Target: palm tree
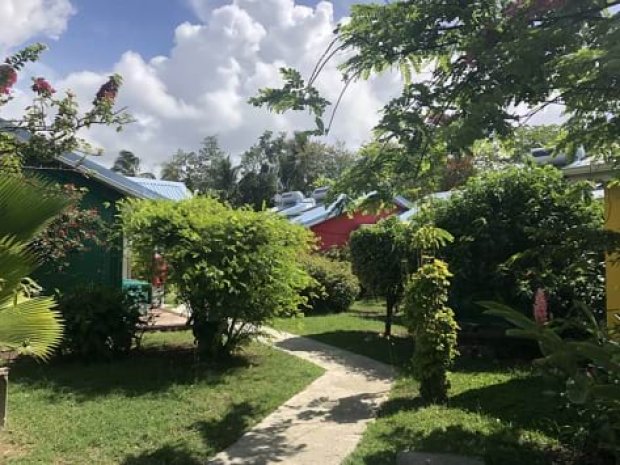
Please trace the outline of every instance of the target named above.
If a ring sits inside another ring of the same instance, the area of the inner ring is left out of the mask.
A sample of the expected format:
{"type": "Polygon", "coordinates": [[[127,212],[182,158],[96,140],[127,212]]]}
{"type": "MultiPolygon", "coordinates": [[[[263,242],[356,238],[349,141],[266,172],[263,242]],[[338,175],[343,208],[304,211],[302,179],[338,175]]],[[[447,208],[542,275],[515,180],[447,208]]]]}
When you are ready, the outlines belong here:
{"type": "Polygon", "coordinates": [[[130,176],[134,177],[139,175],[140,171],[140,166],[141,162],[140,158],[136,156],[133,152],[126,150],[121,150],[114,163],[111,169],[116,172],[120,173],[126,176],[130,176]]]}
{"type": "Polygon", "coordinates": [[[35,181],[14,176],[5,176],[0,181],[0,261],[0,351],[9,351],[46,359],[60,342],[62,334],[62,326],[59,314],[53,310],[55,303],[52,297],[31,297],[32,281],[27,278],[37,265],[37,259],[29,249],[29,242],[68,206],[68,200],[50,192],[46,186],[35,181]]]}

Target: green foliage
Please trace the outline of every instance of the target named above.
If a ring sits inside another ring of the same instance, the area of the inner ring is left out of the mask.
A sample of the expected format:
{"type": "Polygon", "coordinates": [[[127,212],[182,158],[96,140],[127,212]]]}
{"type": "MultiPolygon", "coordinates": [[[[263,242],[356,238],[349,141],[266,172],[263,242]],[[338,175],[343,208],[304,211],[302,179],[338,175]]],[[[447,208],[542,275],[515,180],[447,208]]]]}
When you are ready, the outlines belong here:
{"type": "Polygon", "coordinates": [[[0,259],[0,350],[6,350],[46,359],[59,343],[62,336],[62,326],[58,313],[52,310],[55,306],[54,299],[47,297],[31,297],[33,288],[37,290],[28,277],[37,266],[37,258],[29,248],[29,243],[67,207],[67,201],[47,186],[32,180],[27,182],[15,176],[6,176],[0,179],[0,259]]]}
{"type": "Polygon", "coordinates": [[[302,292],[308,299],[304,313],[308,314],[333,312],[335,313],[347,311],[359,293],[359,284],[357,278],[352,273],[350,264],[343,262],[334,261],[319,255],[309,255],[301,260],[305,271],[316,281],[302,292]]]}
{"type": "Polygon", "coordinates": [[[349,245],[352,261],[353,271],[360,281],[361,286],[369,293],[386,298],[386,311],[385,334],[389,335],[391,331],[392,315],[395,307],[402,296],[404,279],[407,271],[407,246],[405,236],[406,226],[397,218],[393,217],[381,221],[377,224],[372,226],[363,226],[351,234],[349,245]]]}
{"type": "Polygon", "coordinates": [[[88,361],[108,359],[128,352],[131,348],[138,330],[137,326],[140,314],[139,306],[133,297],[119,290],[95,285],[89,285],[82,287],[78,287],[66,293],[59,298],[59,309],[65,324],[65,336],[61,348],[64,352],[69,353],[88,361]]]}
{"type": "Polygon", "coordinates": [[[493,302],[480,302],[488,314],[505,319],[518,328],[508,330],[507,335],[538,341],[543,357],[535,364],[549,375],[559,378],[563,383],[564,388],[562,394],[576,408],[582,411],[582,415],[592,420],[588,433],[593,444],[588,444],[596,453],[605,450],[614,455],[616,462],[620,459],[619,439],[620,435],[620,345],[608,337],[606,333],[599,325],[593,314],[582,303],[576,306],[583,314],[569,320],[557,319],[548,324],[539,324],[513,309],[505,305],[493,302]],[[576,338],[566,334],[574,334],[574,325],[579,325],[582,330],[576,333],[586,337],[576,338]],[[567,327],[571,327],[573,331],[567,333],[567,327]]]}
{"type": "Polygon", "coordinates": [[[423,265],[411,276],[405,291],[404,310],[408,328],[415,341],[415,348],[412,362],[413,374],[420,383],[420,395],[425,401],[441,403],[446,401],[449,388],[449,381],[446,373],[451,367],[457,354],[457,326],[452,309],[447,306],[450,273],[446,263],[435,259],[423,265]]]}
{"type": "Polygon", "coordinates": [[[557,316],[564,315],[574,300],[583,300],[600,312],[603,307],[604,286],[603,281],[603,252],[617,242],[613,234],[602,231],[603,218],[601,205],[592,199],[590,186],[582,184],[570,184],[563,179],[561,172],[552,167],[511,167],[499,171],[485,173],[469,181],[462,190],[435,210],[435,223],[452,234],[456,240],[442,251],[454,274],[452,295],[460,317],[473,316],[479,313],[471,301],[482,299],[500,299],[527,310],[536,289],[541,288],[546,290],[557,316]]]}
{"type": "Polygon", "coordinates": [[[328,61],[342,57],[340,65],[345,90],[353,80],[366,79],[390,69],[400,70],[404,83],[402,93],[382,108],[382,118],[376,129],[381,139],[397,141],[409,154],[425,154],[420,157],[428,160],[438,153],[458,154],[468,150],[476,141],[494,135],[499,138],[506,138],[520,125],[526,125],[537,112],[553,104],[562,104],[568,119],[562,126],[561,145],[583,144],[589,151],[603,155],[618,155],[620,88],[617,84],[618,60],[619,10],[610,8],[618,2],[595,0],[502,0],[446,2],[442,0],[420,0],[413,2],[396,2],[352,5],[350,20],[341,26],[306,83],[299,74],[288,70],[283,88],[261,90],[252,103],[265,106],[274,112],[308,109],[317,118],[316,133],[326,132],[323,117],[328,103],[316,93],[315,82],[328,61]],[[420,79],[411,79],[415,72],[420,79]]]}
{"type": "Polygon", "coordinates": [[[235,210],[211,198],[197,197],[179,202],[130,200],[123,203],[121,216],[123,229],[132,244],[132,250],[147,262],[155,250],[162,254],[169,266],[169,282],[175,285],[182,301],[188,304],[192,313],[193,330],[201,351],[214,356],[229,353],[256,332],[265,321],[277,315],[295,312],[297,308],[305,299],[298,292],[309,284],[309,277],[300,267],[298,257],[309,249],[311,241],[310,234],[303,228],[292,224],[282,217],[266,212],[254,212],[247,209],[235,210]]]}
{"type": "Polygon", "coordinates": [[[207,136],[202,142],[202,147],[196,152],[187,152],[180,149],[162,168],[161,179],[183,182],[190,191],[217,196],[224,201],[229,201],[235,198],[238,168],[233,166],[229,155],[221,149],[217,136],[207,136]]]}

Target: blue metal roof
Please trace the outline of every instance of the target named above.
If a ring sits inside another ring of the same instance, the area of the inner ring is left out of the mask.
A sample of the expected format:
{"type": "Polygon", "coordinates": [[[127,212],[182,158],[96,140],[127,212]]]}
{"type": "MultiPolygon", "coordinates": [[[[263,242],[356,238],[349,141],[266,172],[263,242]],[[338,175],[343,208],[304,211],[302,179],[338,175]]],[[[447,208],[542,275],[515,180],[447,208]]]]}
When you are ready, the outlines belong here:
{"type": "Polygon", "coordinates": [[[171,200],[178,201],[193,197],[192,194],[183,182],[171,181],[146,178],[136,177],[128,177],[128,179],[136,183],[162,197],[171,200]]]}
{"type": "Polygon", "coordinates": [[[336,200],[327,207],[323,206],[319,206],[305,212],[299,216],[291,219],[292,222],[309,228],[315,225],[323,222],[329,219],[341,215],[349,198],[344,194],[340,194],[336,200]]]}
{"type": "Polygon", "coordinates": [[[86,176],[90,176],[96,179],[114,189],[129,196],[145,199],[161,199],[166,198],[157,193],[135,182],[123,175],[115,172],[95,162],[89,157],[75,153],[65,153],[57,157],[58,161],[82,173],[86,176]]]}

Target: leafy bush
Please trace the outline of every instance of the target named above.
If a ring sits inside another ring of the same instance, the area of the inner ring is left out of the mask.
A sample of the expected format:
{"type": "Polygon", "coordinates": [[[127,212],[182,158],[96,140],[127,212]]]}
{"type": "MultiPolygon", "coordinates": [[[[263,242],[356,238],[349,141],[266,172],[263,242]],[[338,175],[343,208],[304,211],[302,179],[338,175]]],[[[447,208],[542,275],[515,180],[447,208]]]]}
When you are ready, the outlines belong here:
{"type": "Polygon", "coordinates": [[[131,296],[119,290],[101,286],[89,285],[84,287],[78,287],[64,294],[60,297],[58,306],[65,323],[65,334],[62,346],[62,350],[88,360],[97,359],[108,359],[129,351],[135,338],[140,315],[139,306],[131,296]]]}
{"type": "Polygon", "coordinates": [[[342,312],[348,309],[359,293],[359,284],[349,265],[343,262],[334,261],[319,255],[310,255],[301,260],[305,270],[316,282],[305,289],[302,294],[308,297],[305,313],[315,313],[342,312]]]}
{"type": "Polygon", "coordinates": [[[602,312],[604,295],[603,254],[611,235],[603,230],[602,206],[592,198],[590,186],[583,184],[571,184],[564,180],[560,171],[552,167],[513,167],[498,171],[485,173],[469,180],[461,192],[436,210],[435,225],[450,232],[455,238],[454,242],[444,250],[444,256],[454,274],[452,282],[452,296],[460,318],[480,316],[479,308],[471,303],[477,300],[503,300],[526,312],[536,288],[545,288],[556,315],[564,315],[575,299],[583,301],[602,312]]]}
{"type": "Polygon", "coordinates": [[[380,221],[377,225],[362,227],[351,234],[349,245],[352,261],[353,271],[366,291],[386,299],[386,311],[385,334],[390,335],[394,309],[402,296],[404,279],[406,274],[407,263],[406,226],[395,217],[380,221]]]}
{"type": "Polygon", "coordinates": [[[295,311],[305,299],[298,293],[309,284],[310,279],[300,266],[298,257],[310,251],[311,234],[302,227],[292,224],[280,216],[267,212],[256,212],[246,209],[235,210],[211,198],[196,197],[179,202],[133,200],[127,201],[121,207],[122,226],[132,245],[132,250],[146,261],[156,250],[161,253],[169,267],[168,282],[176,286],[180,299],[189,305],[193,332],[200,352],[213,357],[228,354],[245,341],[267,320],[275,316],[295,311]]]}
{"type": "Polygon", "coordinates": [[[449,385],[447,372],[457,354],[457,326],[452,309],[447,306],[450,273],[445,262],[437,260],[423,265],[412,275],[405,292],[404,309],[410,333],[414,336],[415,346],[412,364],[414,376],[420,381],[420,393],[422,398],[429,402],[446,402],[449,385]]]}

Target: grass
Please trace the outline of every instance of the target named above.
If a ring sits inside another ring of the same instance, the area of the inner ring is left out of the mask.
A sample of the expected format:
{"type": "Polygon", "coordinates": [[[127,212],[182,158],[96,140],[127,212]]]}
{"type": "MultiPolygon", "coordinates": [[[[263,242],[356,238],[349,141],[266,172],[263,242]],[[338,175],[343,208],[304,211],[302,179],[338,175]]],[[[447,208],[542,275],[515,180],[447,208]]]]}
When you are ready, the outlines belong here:
{"type": "Polygon", "coordinates": [[[322,373],[321,368],[260,344],[252,344],[224,368],[198,364],[191,349],[191,336],[186,332],[146,334],[142,351],[119,361],[86,365],[64,361],[42,366],[28,360],[15,366],[11,370],[9,425],[0,435],[0,462],[9,465],[53,464],[194,465],[204,462],[208,457],[232,443],[247,429],[303,388],[322,373]]]}
{"type": "Polygon", "coordinates": [[[424,406],[417,394],[417,383],[408,376],[402,376],[393,388],[390,399],[382,408],[376,421],[371,424],[353,454],[347,458],[343,465],[379,465],[394,464],[397,452],[408,450],[461,454],[482,457],[486,465],[545,465],[553,463],[552,458],[567,453],[568,447],[561,445],[562,433],[559,424],[570,424],[577,421],[558,399],[552,399],[542,394],[546,388],[542,379],[531,375],[527,370],[518,370],[498,366],[489,361],[474,363],[463,359],[451,375],[452,387],[448,406],[424,406]]]}
{"type": "Polygon", "coordinates": [[[548,389],[541,378],[534,376],[528,369],[486,359],[461,358],[451,376],[452,387],[448,406],[425,406],[418,395],[418,383],[408,375],[406,367],[414,349],[404,327],[396,324],[394,328],[395,336],[389,341],[380,336],[383,329],[383,309],[379,301],[362,301],[355,303],[347,313],[278,320],[274,323],[278,329],[310,337],[403,368],[391,394],[390,400],[383,406],[376,421],[371,424],[353,454],[345,461],[345,465],[387,465],[396,463],[396,452],[412,449],[433,452],[455,453],[482,457],[487,465],[540,465],[552,463],[550,458],[569,449],[562,442],[561,426],[577,421],[563,407],[561,401],[542,394],[548,389]]]}
{"type": "Polygon", "coordinates": [[[411,340],[408,336],[406,328],[399,323],[399,318],[395,317],[395,323],[392,328],[392,338],[383,337],[385,312],[382,302],[374,301],[357,301],[349,311],[345,313],[275,319],[271,325],[277,329],[295,334],[301,335],[390,364],[398,366],[404,366],[410,358],[413,348],[411,340]]]}

